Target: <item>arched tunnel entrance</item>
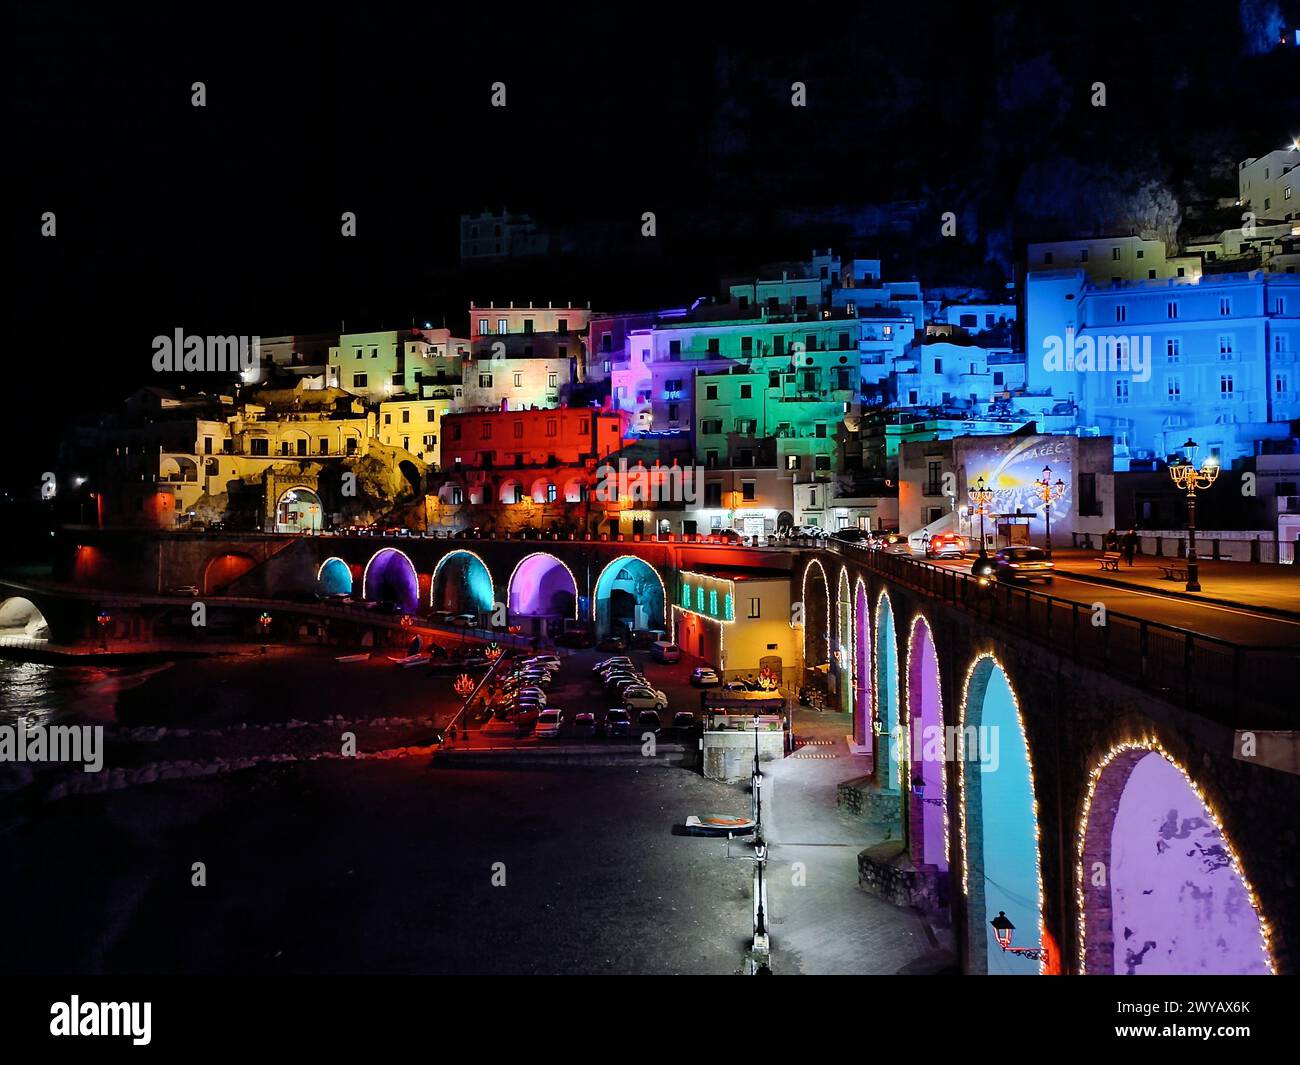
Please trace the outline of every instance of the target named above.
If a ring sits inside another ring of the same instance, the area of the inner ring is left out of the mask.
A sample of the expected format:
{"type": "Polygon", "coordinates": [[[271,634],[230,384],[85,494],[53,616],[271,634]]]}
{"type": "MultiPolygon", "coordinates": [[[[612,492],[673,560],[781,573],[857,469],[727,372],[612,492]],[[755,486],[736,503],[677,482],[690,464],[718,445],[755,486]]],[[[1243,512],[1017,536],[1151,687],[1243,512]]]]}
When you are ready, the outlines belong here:
{"type": "Polygon", "coordinates": [[[40,610],[31,600],[21,597],[11,597],[0,602],[0,640],[45,641],[50,636],[48,623],[40,610]]]}
{"type": "Polygon", "coordinates": [[[597,579],[594,598],[595,630],[598,637],[613,634],[625,635],[632,629],[666,628],[664,584],[657,571],[641,558],[627,554],[615,559],[605,566],[597,579]]]}
{"type": "Polygon", "coordinates": [[[536,552],[525,557],[516,565],[508,583],[508,606],[511,617],[533,618],[532,632],[541,632],[548,620],[557,624],[564,618],[576,618],[578,590],[575,578],[566,565],[555,556],[545,552],[536,552]]]}
{"type": "Polygon", "coordinates": [[[486,564],[478,555],[466,550],[456,550],[443,557],[435,567],[430,584],[430,605],[435,610],[445,610],[456,614],[469,613],[480,616],[492,613],[495,605],[495,596],[492,578],[486,564]]]}
{"type": "Polygon", "coordinates": [[[1143,743],[1119,748],[1096,770],[1083,815],[1083,844],[1076,876],[1083,907],[1080,917],[1081,972],[1111,975],[1266,975],[1274,971],[1265,925],[1236,855],[1219,822],[1198,793],[1186,771],[1156,745],[1143,743]]]}
{"type": "Polygon", "coordinates": [[[344,560],[335,556],[325,560],[318,569],[317,578],[317,591],[324,595],[350,595],[353,587],[353,579],[350,567],[344,560]]]}
{"type": "Polygon", "coordinates": [[[393,604],[412,614],[417,611],[419,604],[419,585],[417,573],[411,560],[400,550],[393,548],[384,548],[374,554],[367,564],[363,579],[363,598],[367,600],[393,604]]]}
{"type": "Polygon", "coordinates": [[[253,558],[245,554],[229,552],[212,557],[205,566],[200,587],[204,595],[218,595],[226,593],[230,585],[254,568],[257,564],[253,558]]]}
{"type": "Polygon", "coordinates": [[[1002,950],[989,924],[1002,911],[1016,928],[1015,941],[1026,946],[1046,945],[1034,782],[1026,737],[1016,696],[1006,673],[990,653],[977,657],[969,672],[963,701],[959,742],[964,745],[961,766],[964,855],[963,878],[967,908],[969,972],[996,975],[1030,975],[1046,971],[1046,963],[1002,950]]]}

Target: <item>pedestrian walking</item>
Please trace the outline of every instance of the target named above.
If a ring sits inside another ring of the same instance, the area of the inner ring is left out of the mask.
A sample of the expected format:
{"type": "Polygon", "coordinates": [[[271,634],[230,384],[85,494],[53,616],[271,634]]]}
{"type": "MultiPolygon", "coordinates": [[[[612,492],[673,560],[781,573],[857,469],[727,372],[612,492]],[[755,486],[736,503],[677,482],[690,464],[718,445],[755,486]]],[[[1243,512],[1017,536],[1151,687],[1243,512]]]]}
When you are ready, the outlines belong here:
{"type": "Polygon", "coordinates": [[[1134,564],[1134,560],[1137,546],[1137,535],[1135,529],[1131,527],[1124,536],[1123,541],[1123,550],[1127,565],[1131,568],[1134,564]]]}

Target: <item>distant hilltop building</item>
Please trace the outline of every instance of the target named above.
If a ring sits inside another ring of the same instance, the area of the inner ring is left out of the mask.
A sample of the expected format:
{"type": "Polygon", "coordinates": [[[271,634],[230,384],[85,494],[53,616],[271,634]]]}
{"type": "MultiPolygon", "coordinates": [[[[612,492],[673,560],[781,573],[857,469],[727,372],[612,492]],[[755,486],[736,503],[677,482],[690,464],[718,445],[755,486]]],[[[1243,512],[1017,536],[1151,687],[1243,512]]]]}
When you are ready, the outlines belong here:
{"type": "Polygon", "coordinates": [[[499,214],[485,211],[478,215],[462,215],[460,219],[460,260],[467,264],[510,258],[544,256],[552,249],[550,235],[541,230],[529,215],[513,214],[503,208],[499,214]]]}
{"type": "Polygon", "coordinates": [[[1300,163],[1300,146],[1294,143],[1290,147],[1272,151],[1262,157],[1247,159],[1240,163],[1238,171],[1239,204],[1254,213],[1259,222],[1300,220],[1300,195],[1296,191],[1297,163],[1300,163]]]}

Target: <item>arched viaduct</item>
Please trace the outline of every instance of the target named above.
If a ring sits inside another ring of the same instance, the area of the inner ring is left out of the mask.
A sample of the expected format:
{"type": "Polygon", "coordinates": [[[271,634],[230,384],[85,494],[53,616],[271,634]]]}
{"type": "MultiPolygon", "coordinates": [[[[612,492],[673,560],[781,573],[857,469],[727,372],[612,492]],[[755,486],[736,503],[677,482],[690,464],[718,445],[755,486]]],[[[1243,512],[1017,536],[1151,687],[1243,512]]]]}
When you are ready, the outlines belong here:
{"type": "Polygon", "coordinates": [[[892,842],[862,854],[863,883],[898,902],[930,908],[952,923],[963,971],[1001,973],[1291,973],[1300,968],[1295,811],[1300,803],[1300,777],[1253,762],[1240,746],[1243,732],[1292,728],[1284,691],[1266,690],[1267,676],[1246,648],[1234,652],[1114,618],[1099,628],[1087,611],[997,586],[984,590],[960,574],[853,548],[770,551],[662,540],[615,542],[550,538],[457,540],[411,538],[121,535],[107,531],[66,550],[57,576],[81,598],[10,587],[0,593],[27,595],[45,615],[52,639],[86,631],[92,594],[142,594],[187,585],[228,597],[284,598],[314,591],[391,599],[413,609],[484,613],[490,602],[506,604],[512,617],[587,618],[609,626],[617,590],[631,600],[677,570],[724,565],[766,566],[789,572],[803,630],[804,667],[853,718],[853,741],[870,756],[868,774],[840,785],[841,801],[887,829],[892,842]],[[1043,959],[1001,950],[989,926],[1001,912],[1015,925],[1012,947],[1046,948],[1043,959]]]}

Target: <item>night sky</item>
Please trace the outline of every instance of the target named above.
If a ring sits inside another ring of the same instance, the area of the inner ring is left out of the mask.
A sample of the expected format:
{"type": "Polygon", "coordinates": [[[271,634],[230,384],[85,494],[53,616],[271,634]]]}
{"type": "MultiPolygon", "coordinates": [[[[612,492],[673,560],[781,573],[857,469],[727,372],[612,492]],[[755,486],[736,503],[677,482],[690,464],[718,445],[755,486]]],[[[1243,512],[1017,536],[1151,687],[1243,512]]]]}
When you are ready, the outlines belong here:
{"type": "Polygon", "coordinates": [[[263,334],[406,326],[415,318],[466,330],[467,300],[591,300],[598,309],[635,309],[715,292],[719,276],[826,246],[887,260],[886,276],[1001,283],[1025,240],[1077,236],[1114,225],[1113,189],[1162,181],[1184,202],[1235,193],[1234,161],[1274,149],[1300,130],[1300,48],[1266,49],[1270,12],[1300,26],[1300,3],[1027,5],[1019,13],[894,3],[847,8],[647,7],[641,16],[602,7],[431,6],[390,20],[313,13],[300,19],[222,7],[147,21],[106,8],[78,16],[34,6],[9,15],[10,148],[6,246],[17,278],[8,341],[5,488],[26,493],[73,421],[116,406],[140,384],[179,384],[151,373],[151,337],[163,332],[263,334]],[[458,269],[458,215],[504,205],[549,225],[589,228],[589,252],[471,273],[458,269]],[[951,209],[962,218],[962,239],[939,248],[932,237],[854,242],[828,210],[918,200],[926,217],[951,209]],[[660,237],[639,238],[640,215],[656,211],[660,237]],[[58,238],[40,238],[40,213],[57,212],[58,238]],[[340,237],[340,212],[358,213],[358,237],[340,237]],[[790,107],[790,82],[807,83],[808,107],[790,107]],[[490,107],[491,82],[507,83],[508,107],[490,107]],[[1092,82],[1107,83],[1108,107],[1089,105],[1092,82]],[[206,82],[208,107],[192,108],[190,84],[206,82]]]}

